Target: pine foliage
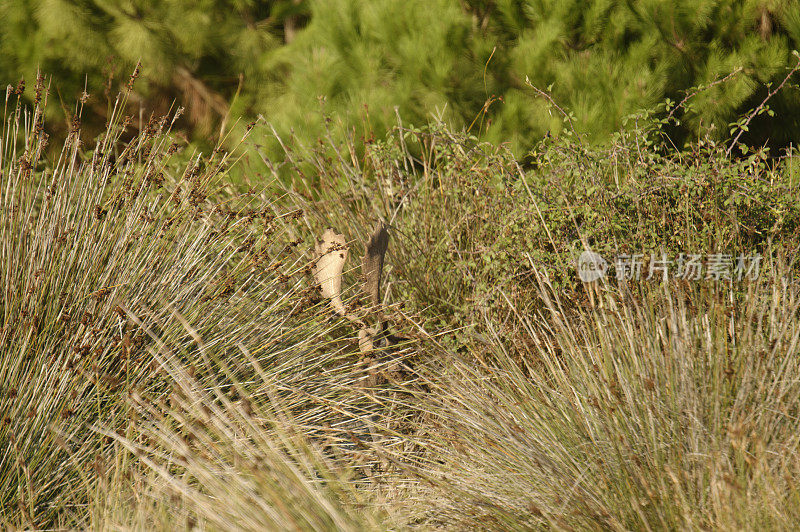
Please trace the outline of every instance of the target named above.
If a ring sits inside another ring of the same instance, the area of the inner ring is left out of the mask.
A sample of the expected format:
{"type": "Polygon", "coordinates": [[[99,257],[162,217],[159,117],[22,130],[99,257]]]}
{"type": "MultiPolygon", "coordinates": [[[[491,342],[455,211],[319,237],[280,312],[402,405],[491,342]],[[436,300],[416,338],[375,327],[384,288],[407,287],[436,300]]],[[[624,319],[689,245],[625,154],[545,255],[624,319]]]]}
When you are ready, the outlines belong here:
{"type": "MultiPolygon", "coordinates": [[[[37,69],[52,76],[54,88],[63,102],[73,102],[87,89],[91,93],[116,94],[138,62],[142,62],[141,77],[133,97],[145,106],[145,111],[164,112],[175,101],[186,106],[191,126],[206,137],[225,117],[233,104],[233,114],[240,112],[235,94],[251,92],[245,84],[257,85],[266,68],[265,57],[283,42],[284,22],[302,15],[305,4],[294,0],[261,1],[249,0],[150,1],[110,2],[99,0],[33,0],[29,2],[3,2],[0,8],[0,74],[4,83],[15,83],[20,79],[35,80],[37,69]]],[[[101,96],[89,101],[95,114],[105,117],[108,111],[101,96]]]]}
{"type": "MultiPolygon", "coordinates": [[[[793,64],[792,50],[800,47],[800,3],[793,1],[650,0],[643,2],[603,0],[472,0],[460,3],[339,0],[310,3],[311,23],[301,38],[279,51],[275,59],[283,68],[284,78],[265,99],[280,102],[263,112],[284,131],[292,130],[301,137],[325,133],[320,119],[313,119],[317,96],[325,96],[328,111],[354,120],[366,116],[361,105],[367,105],[370,124],[379,130],[395,121],[394,108],[406,119],[418,122],[437,112],[457,126],[470,126],[494,142],[509,142],[517,153],[523,153],[548,132],[558,134],[565,125],[561,115],[529,85],[548,91],[561,107],[573,114],[576,130],[593,142],[602,142],[631,116],[646,109],[668,114],[664,101],[678,102],[690,95],[671,130],[675,144],[709,136],[715,139],[728,138],[733,122],[762,101],[770,84],[779,84],[793,64]]],[[[795,86],[777,93],[770,103],[782,120],[760,117],[751,124],[745,141],[783,146],[798,140],[800,100],[795,86]]]]}

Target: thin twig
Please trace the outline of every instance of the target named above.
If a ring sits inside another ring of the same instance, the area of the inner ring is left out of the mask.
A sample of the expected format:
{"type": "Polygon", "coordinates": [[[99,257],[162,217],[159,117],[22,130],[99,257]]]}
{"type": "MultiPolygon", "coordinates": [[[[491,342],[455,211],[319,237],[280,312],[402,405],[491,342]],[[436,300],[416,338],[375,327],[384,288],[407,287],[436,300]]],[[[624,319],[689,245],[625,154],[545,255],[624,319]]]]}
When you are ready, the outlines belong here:
{"type": "Polygon", "coordinates": [[[743,67],[737,67],[731,72],[722,78],[719,78],[705,86],[701,85],[697,86],[694,91],[690,92],[687,91],[686,95],[671,111],[666,118],[668,122],[677,110],[682,108],[688,100],[700,93],[705,91],[719,84],[724,83],[743,70],[743,67]]]}
{"type": "Polygon", "coordinates": [[[564,116],[567,120],[572,131],[576,136],[580,145],[583,145],[581,136],[576,130],[574,126],[573,122],[571,118],[553,99],[548,93],[538,88],[531,83],[526,75],[526,84],[530,87],[539,95],[543,97],[564,116]]]}
{"type": "Polygon", "coordinates": [[[748,116],[745,122],[739,126],[738,132],[737,134],[726,151],[726,157],[729,157],[731,152],[736,145],[739,139],[753,118],[763,109],[765,105],[776,93],[782,89],[792,75],[800,69],[800,57],[798,57],[798,61],[789,72],[781,83],[774,89],[770,91],[764,99],[748,116]]]}

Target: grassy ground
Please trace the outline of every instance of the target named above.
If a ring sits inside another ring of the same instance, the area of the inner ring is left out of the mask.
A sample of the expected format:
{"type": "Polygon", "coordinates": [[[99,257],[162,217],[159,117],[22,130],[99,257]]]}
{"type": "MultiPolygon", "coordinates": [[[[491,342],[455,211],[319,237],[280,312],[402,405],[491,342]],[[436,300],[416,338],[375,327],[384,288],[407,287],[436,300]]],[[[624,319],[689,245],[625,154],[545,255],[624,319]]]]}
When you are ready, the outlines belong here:
{"type": "Polygon", "coordinates": [[[24,110],[7,96],[0,159],[0,321],[0,522],[4,528],[200,529],[677,529],[794,529],[800,521],[800,408],[798,244],[798,178],[791,161],[759,152],[731,161],[725,147],[706,142],[681,155],[667,152],[658,124],[616,135],[604,148],[585,148],[577,138],[545,141],[522,163],[500,146],[486,145],[436,124],[420,129],[402,127],[357,151],[354,143],[298,146],[285,139],[287,158],[281,163],[265,160],[246,138],[236,150],[197,157],[183,152],[170,133],[171,117],[152,119],[142,134],[128,141],[124,117],[116,113],[98,140],[81,139],[78,120],[57,161],[41,161],[46,136],[40,109],[24,110]],[[760,275],[717,280],[618,281],[613,274],[590,286],[578,281],[574,259],[587,246],[612,260],[617,253],[644,253],[645,272],[652,257],[690,253],[761,254],[760,275]],[[346,235],[350,257],[344,271],[343,294],[348,314],[384,322],[397,340],[362,353],[356,323],[336,314],[314,284],[313,243],[328,225],[346,235]],[[361,289],[359,260],[377,220],[387,221],[391,235],[379,306],[369,305],[361,289]]]}

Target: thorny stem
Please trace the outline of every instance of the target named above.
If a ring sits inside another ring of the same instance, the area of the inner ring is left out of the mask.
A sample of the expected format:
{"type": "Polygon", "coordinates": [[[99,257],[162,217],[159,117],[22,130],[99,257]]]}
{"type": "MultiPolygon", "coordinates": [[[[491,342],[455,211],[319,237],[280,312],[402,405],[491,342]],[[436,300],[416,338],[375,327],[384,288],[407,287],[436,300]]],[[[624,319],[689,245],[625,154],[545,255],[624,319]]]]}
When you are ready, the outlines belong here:
{"type": "Polygon", "coordinates": [[[582,139],[580,135],[576,130],[574,126],[573,122],[571,118],[553,99],[548,93],[540,89],[533,85],[526,76],[526,84],[530,87],[539,95],[543,97],[564,116],[568,122],[571,130],[575,134],[579,144],[583,147],[582,139]]]}
{"type": "Polygon", "coordinates": [[[695,91],[688,92],[684,98],[672,109],[666,118],[666,121],[669,121],[677,110],[683,108],[687,101],[702,92],[727,81],[742,71],[742,67],[737,67],[727,75],[721,78],[719,78],[705,86],[698,86],[695,91]]]}
{"type": "Polygon", "coordinates": [[[765,105],[776,93],[782,89],[792,75],[800,69],[800,56],[796,63],[783,80],[776,88],[770,91],[764,99],[748,116],[746,120],[742,125],[738,126],[738,130],[737,134],[726,151],[726,157],[729,157],[733,149],[737,144],[739,139],[753,118],[763,109],[765,105]]]}

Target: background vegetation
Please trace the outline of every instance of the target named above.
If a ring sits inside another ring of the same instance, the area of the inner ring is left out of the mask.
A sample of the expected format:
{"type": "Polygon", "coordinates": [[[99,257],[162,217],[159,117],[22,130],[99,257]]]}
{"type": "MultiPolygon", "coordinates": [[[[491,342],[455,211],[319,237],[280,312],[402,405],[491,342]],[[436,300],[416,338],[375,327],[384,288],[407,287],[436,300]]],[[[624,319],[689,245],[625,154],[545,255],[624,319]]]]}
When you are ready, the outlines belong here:
{"type": "MultiPolygon", "coordinates": [[[[188,156],[170,131],[176,115],[154,118],[132,139],[125,91],[91,152],[76,121],[53,161],[46,160],[45,103],[49,96],[41,79],[31,91],[37,107],[24,108],[21,95],[7,93],[2,148],[0,350],[0,518],[4,528],[241,529],[531,528],[632,529],[663,528],[788,529],[800,521],[798,346],[798,180],[793,158],[771,159],[763,149],[732,162],[725,146],[708,139],[684,152],[666,152],[662,120],[614,135],[606,147],[587,149],[576,136],[545,140],[532,152],[533,166],[525,170],[509,150],[448,129],[444,124],[396,129],[359,150],[350,127],[312,146],[276,138],[286,149],[282,164],[260,161],[269,172],[243,184],[230,181],[231,167],[252,165],[246,139],[232,151],[214,149],[208,157],[188,156]],[[354,323],[336,314],[311,279],[312,244],[327,225],[343,231],[353,256],[359,256],[377,218],[390,222],[391,241],[381,304],[370,307],[360,289],[358,268],[348,265],[344,277],[346,309],[365,318],[380,316],[395,339],[364,352],[354,323]],[[765,263],[758,279],[580,284],[573,260],[585,244],[610,256],[619,251],[761,253],[765,263]],[[280,176],[285,170],[299,178],[292,186],[280,176]]],[[[268,135],[258,123],[248,134],[268,135]]]]}
{"type": "Polygon", "coordinates": [[[793,530],[800,522],[800,268],[800,167],[790,145],[797,134],[797,20],[793,2],[516,2],[238,2],[202,4],[38,0],[2,4],[0,71],[11,82],[4,95],[0,170],[0,529],[316,530],[465,529],[647,530],[660,529],[793,530]],[[587,247],[605,256],[643,252],[644,266],[663,253],[761,254],[758,278],[579,282],[575,257],[587,247]],[[349,252],[342,283],[346,318],[336,311],[314,277],[314,244],[328,226],[342,232],[349,252]],[[368,300],[358,262],[379,220],[391,235],[378,304],[368,300]],[[365,349],[363,322],[382,324],[365,349]]]}

